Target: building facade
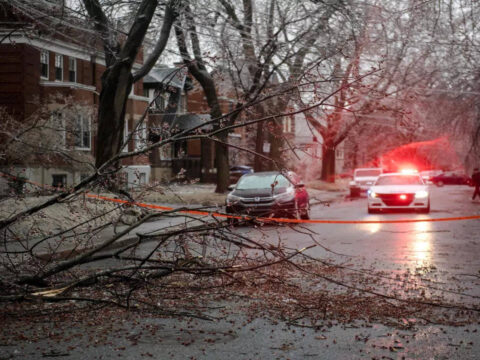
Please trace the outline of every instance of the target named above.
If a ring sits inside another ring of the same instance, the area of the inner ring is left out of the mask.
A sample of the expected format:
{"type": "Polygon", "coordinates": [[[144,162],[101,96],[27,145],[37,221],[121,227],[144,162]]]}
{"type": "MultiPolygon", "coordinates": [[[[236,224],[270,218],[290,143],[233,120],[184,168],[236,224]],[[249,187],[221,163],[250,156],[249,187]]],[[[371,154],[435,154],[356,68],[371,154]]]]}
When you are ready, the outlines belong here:
{"type": "MultiPolygon", "coordinates": [[[[5,154],[0,163],[3,170],[26,178],[41,185],[68,186],[75,184],[94,170],[96,116],[101,88],[101,77],[105,70],[105,60],[97,38],[88,31],[65,25],[53,31],[41,31],[46,25],[37,25],[34,19],[22,9],[2,8],[0,12],[0,36],[4,39],[0,46],[0,111],[2,118],[3,134],[23,134],[15,140],[8,140],[8,147],[2,150],[5,154]]],[[[127,102],[125,136],[134,129],[148,107],[149,99],[143,96],[143,84],[140,80],[134,86],[127,102]]],[[[130,187],[149,182],[151,170],[148,156],[125,159],[122,164],[125,184],[130,187]]],[[[140,126],[123,151],[132,151],[146,144],[146,126],[140,126]]],[[[139,54],[134,67],[140,68],[143,59],[143,54],[139,54]]]]}

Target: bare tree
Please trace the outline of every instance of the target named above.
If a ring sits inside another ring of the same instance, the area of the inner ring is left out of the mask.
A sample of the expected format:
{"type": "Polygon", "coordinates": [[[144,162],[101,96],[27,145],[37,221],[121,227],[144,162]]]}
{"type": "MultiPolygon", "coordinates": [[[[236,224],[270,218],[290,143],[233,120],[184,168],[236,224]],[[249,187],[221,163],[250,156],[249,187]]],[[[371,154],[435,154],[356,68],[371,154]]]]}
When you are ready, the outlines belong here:
{"type": "MultiPolygon", "coordinates": [[[[216,85],[212,76],[209,72],[202,56],[201,46],[191,9],[188,1],[184,6],[184,20],[179,19],[179,26],[176,27],[176,36],[179,50],[183,60],[190,72],[201,85],[205,94],[210,111],[211,118],[216,119],[215,126],[216,131],[222,128],[228,123],[222,119],[222,113],[217,94],[216,85]],[[190,34],[191,43],[194,57],[190,56],[186,41],[186,31],[190,34]],[[186,23],[188,27],[184,29],[186,23]]],[[[217,170],[216,193],[225,193],[229,184],[229,156],[228,158],[229,149],[226,143],[228,142],[228,131],[219,131],[217,136],[219,141],[215,142],[215,165],[217,170]]]]}
{"type": "Polygon", "coordinates": [[[172,0],[167,3],[165,8],[163,25],[154,49],[140,70],[132,74],[132,69],[158,4],[157,0],[144,0],[139,5],[132,25],[124,40],[116,32],[98,0],[85,0],[84,4],[89,16],[94,22],[94,26],[101,36],[105,55],[107,69],[102,77],[102,86],[98,114],[98,130],[96,152],[96,166],[100,167],[120,151],[122,145],[126,102],[133,83],[145,76],[154,65],[164,50],[169,37],[171,27],[176,17],[176,1],[172,0]]]}

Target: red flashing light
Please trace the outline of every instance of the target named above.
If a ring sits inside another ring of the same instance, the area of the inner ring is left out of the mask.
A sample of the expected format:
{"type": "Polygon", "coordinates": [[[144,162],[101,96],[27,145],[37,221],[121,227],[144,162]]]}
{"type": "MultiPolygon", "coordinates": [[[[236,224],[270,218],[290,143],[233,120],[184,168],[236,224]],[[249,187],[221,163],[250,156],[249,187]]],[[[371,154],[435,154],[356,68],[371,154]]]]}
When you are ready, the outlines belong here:
{"type": "Polygon", "coordinates": [[[414,174],[418,173],[418,170],[410,168],[405,168],[407,169],[402,169],[400,172],[404,174],[414,174]]]}
{"type": "Polygon", "coordinates": [[[400,200],[406,200],[407,198],[408,197],[404,194],[403,194],[399,196],[400,200]]]}

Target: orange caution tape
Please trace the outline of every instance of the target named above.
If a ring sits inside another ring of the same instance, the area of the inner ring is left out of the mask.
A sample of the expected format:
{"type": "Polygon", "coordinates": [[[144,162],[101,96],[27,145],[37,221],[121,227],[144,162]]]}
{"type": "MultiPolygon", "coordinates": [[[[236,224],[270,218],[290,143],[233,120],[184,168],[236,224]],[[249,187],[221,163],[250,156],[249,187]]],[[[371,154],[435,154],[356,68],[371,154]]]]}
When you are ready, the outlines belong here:
{"type": "MultiPolygon", "coordinates": [[[[255,217],[246,215],[247,216],[231,215],[214,212],[190,210],[179,210],[180,213],[185,213],[193,215],[212,216],[222,218],[229,218],[243,220],[252,220],[254,219],[265,222],[290,223],[300,223],[323,224],[365,224],[388,223],[406,223],[429,222],[441,222],[450,221],[469,220],[480,219],[480,215],[453,217],[437,218],[415,219],[383,220],[334,220],[312,219],[308,220],[298,219],[276,218],[255,217]]],[[[125,200],[115,199],[97,195],[87,194],[88,197],[108,201],[132,205],[145,208],[148,208],[165,211],[171,211],[176,208],[144,203],[130,202],[125,200]]]]}
{"type": "MultiPolygon", "coordinates": [[[[335,220],[313,219],[308,220],[298,219],[276,218],[271,218],[235,215],[231,215],[215,212],[191,210],[179,210],[178,213],[184,213],[193,215],[210,216],[221,218],[226,218],[242,220],[252,220],[254,219],[265,222],[286,223],[299,223],[322,224],[380,224],[385,223],[389,224],[394,223],[406,223],[429,222],[438,222],[455,221],[480,219],[480,215],[452,217],[417,219],[382,220],[335,220]]],[[[86,196],[90,198],[123,204],[127,204],[140,207],[163,211],[175,211],[174,207],[163,206],[152,204],[132,202],[124,200],[86,193],[86,196]]],[[[39,187],[61,190],[50,186],[43,185],[27,180],[21,180],[39,187]]],[[[15,179],[16,177],[0,172],[0,176],[2,176],[15,179]]]]}

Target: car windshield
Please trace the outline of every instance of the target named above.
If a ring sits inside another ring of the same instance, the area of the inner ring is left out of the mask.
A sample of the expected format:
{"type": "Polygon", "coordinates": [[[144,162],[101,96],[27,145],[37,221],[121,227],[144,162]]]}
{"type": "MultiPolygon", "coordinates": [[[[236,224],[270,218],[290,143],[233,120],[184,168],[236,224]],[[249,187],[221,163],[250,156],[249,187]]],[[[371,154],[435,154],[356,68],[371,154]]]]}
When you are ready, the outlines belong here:
{"type": "Polygon", "coordinates": [[[272,174],[270,175],[255,175],[243,176],[238,183],[236,187],[237,190],[263,189],[271,189],[271,185],[276,181],[275,188],[284,187],[288,187],[290,183],[283,175],[277,174],[272,174]]]}
{"type": "Polygon", "coordinates": [[[419,176],[417,175],[393,175],[391,176],[382,176],[378,178],[375,184],[376,185],[422,185],[423,183],[419,176]]]}
{"type": "Polygon", "coordinates": [[[382,171],[378,170],[372,169],[370,170],[356,170],[355,172],[355,176],[362,177],[375,177],[380,175],[382,171]]]}

